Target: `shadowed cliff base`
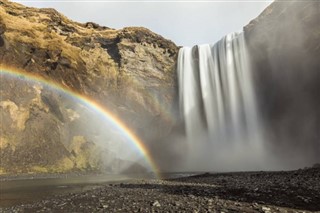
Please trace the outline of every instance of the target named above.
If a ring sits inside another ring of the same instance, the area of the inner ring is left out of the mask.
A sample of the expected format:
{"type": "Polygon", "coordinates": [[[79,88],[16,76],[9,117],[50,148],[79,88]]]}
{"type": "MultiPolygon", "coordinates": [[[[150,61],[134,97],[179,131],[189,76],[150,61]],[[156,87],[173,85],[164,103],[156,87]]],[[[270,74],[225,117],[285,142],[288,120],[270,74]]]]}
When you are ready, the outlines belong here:
{"type": "Polygon", "coordinates": [[[320,18],[320,1],[275,1],[258,17],[252,21],[244,28],[247,44],[251,59],[258,104],[265,126],[264,131],[268,147],[278,161],[278,167],[294,169],[313,164],[320,161],[320,92],[320,26],[319,22],[320,18]]]}

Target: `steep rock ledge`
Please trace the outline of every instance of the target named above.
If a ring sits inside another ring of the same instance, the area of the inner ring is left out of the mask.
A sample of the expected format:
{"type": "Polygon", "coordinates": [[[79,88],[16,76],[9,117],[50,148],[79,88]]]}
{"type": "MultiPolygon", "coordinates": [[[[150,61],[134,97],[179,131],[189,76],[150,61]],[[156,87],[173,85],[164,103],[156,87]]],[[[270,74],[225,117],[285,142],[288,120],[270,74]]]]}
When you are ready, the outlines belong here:
{"type": "Polygon", "coordinates": [[[272,151],[286,162],[286,167],[289,168],[310,165],[320,160],[320,75],[320,1],[313,1],[299,2],[295,1],[289,2],[275,1],[257,18],[245,27],[245,32],[250,54],[252,59],[254,74],[258,97],[263,119],[267,121],[266,131],[267,141],[272,147],[272,151]]]}
{"type": "MultiPolygon", "coordinates": [[[[172,113],[176,106],[176,86],[175,65],[178,48],[174,43],[144,28],[138,27],[131,27],[118,30],[103,27],[91,22],[83,24],[73,22],[53,9],[39,9],[31,8],[4,0],[0,0],[0,66],[9,66],[43,76],[80,93],[89,96],[108,108],[111,112],[121,119],[141,138],[148,144],[161,136],[168,134],[175,122],[172,113]]],[[[29,89],[27,84],[22,85],[18,83],[1,79],[1,114],[2,118],[1,127],[1,172],[38,172],[39,168],[54,168],[47,171],[63,171],[75,168],[73,157],[68,147],[72,142],[72,135],[64,136],[66,134],[63,130],[69,121],[64,117],[68,113],[64,107],[64,100],[58,97],[54,98],[39,98],[38,93],[45,94],[43,88],[29,89]],[[10,114],[14,110],[15,120],[10,114]],[[34,152],[38,157],[31,157],[34,152]],[[25,165],[32,165],[28,169],[25,165]]],[[[95,167],[88,159],[88,165],[83,167],[95,167]]]]}

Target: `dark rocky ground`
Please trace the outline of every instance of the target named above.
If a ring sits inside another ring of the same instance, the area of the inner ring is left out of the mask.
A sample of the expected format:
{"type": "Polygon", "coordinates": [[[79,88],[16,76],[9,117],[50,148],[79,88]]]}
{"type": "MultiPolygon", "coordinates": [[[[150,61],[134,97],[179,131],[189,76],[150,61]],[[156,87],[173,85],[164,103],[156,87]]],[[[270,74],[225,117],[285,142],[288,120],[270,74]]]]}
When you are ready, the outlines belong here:
{"type": "Polygon", "coordinates": [[[320,211],[320,167],[286,172],[242,172],[236,173],[206,174],[190,177],[167,180],[138,180],[121,183],[111,183],[92,190],[80,193],[72,193],[65,195],[57,196],[37,202],[28,204],[20,205],[4,209],[0,209],[1,212],[226,212],[299,212],[320,211]]]}

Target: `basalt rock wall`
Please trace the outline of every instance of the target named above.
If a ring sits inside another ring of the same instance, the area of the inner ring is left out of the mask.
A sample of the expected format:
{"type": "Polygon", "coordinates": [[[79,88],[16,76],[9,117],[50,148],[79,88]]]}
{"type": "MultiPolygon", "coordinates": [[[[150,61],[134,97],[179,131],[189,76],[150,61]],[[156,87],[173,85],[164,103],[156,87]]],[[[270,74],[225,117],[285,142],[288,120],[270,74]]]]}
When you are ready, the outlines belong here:
{"type": "Polygon", "coordinates": [[[260,109],[263,121],[266,121],[265,130],[265,134],[267,142],[271,147],[272,153],[284,160],[285,164],[288,168],[310,165],[320,160],[320,2],[316,1],[296,2],[298,1],[287,2],[275,1],[258,17],[245,27],[245,34],[252,62],[252,66],[260,109]]]}

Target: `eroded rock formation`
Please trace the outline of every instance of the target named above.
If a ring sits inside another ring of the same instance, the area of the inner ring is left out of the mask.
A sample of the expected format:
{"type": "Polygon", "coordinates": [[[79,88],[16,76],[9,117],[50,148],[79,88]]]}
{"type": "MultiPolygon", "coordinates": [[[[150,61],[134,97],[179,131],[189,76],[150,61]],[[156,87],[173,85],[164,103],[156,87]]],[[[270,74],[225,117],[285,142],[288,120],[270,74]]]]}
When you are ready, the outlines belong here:
{"type": "MultiPolygon", "coordinates": [[[[82,94],[89,96],[108,108],[115,115],[121,119],[151,148],[152,156],[167,160],[166,164],[173,162],[173,158],[167,158],[160,148],[177,149],[181,152],[181,147],[167,146],[172,144],[168,136],[165,146],[157,143],[158,139],[168,135],[175,123],[177,106],[177,90],[175,69],[178,47],[172,42],[144,28],[132,27],[116,30],[89,22],[84,24],[74,22],[52,9],[40,9],[30,8],[4,0],[0,0],[0,66],[9,66],[45,77],[82,94]]],[[[266,135],[271,150],[284,160],[286,167],[309,165],[320,160],[320,109],[320,59],[320,1],[300,2],[287,2],[275,1],[258,17],[245,27],[245,35],[252,58],[255,81],[262,117],[266,122],[266,135]]],[[[1,162],[0,173],[49,172],[63,172],[73,170],[86,170],[99,168],[99,157],[96,146],[94,141],[87,138],[83,132],[77,131],[79,114],[74,106],[63,97],[36,84],[2,78],[0,86],[1,95],[0,102],[1,123],[0,134],[0,158],[1,162]]],[[[111,157],[113,153],[107,150],[98,150],[111,157]]]]}
{"type": "MultiPolygon", "coordinates": [[[[178,49],[174,43],[144,28],[138,27],[131,27],[118,30],[103,27],[91,22],[83,24],[73,22],[53,9],[39,9],[31,8],[4,0],[0,0],[0,66],[10,66],[48,78],[71,89],[94,99],[106,107],[115,115],[125,122],[146,144],[161,136],[168,134],[174,123],[171,112],[175,107],[176,96],[175,75],[175,62],[178,49]]],[[[84,169],[96,166],[96,160],[90,158],[86,150],[96,149],[79,134],[65,136],[66,125],[71,125],[70,114],[72,109],[65,108],[65,101],[53,93],[27,83],[16,82],[3,78],[1,82],[1,98],[0,102],[1,114],[1,172],[11,171],[16,172],[37,172],[43,167],[49,171],[62,171],[78,168],[84,169]],[[87,148],[74,147],[75,140],[87,148]],[[80,155],[86,163],[77,163],[80,155]]]]}
{"type": "Polygon", "coordinates": [[[267,121],[266,129],[267,143],[272,145],[272,152],[285,161],[285,168],[296,168],[309,165],[320,161],[320,65],[320,1],[296,2],[298,1],[287,2],[275,1],[257,18],[245,27],[245,31],[250,54],[252,58],[254,75],[256,82],[257,94],[260,105],[263,120],[267,121]]]}

